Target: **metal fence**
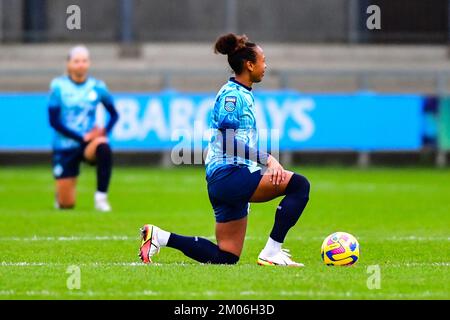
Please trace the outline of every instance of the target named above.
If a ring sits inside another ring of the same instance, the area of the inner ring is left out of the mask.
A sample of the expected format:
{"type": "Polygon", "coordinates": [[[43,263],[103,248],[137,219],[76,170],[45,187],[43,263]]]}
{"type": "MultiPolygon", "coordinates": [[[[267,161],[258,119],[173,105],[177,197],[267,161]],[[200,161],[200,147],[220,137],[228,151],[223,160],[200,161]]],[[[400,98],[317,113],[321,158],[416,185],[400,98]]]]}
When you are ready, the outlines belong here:
{"type": "Polygon", "coordinates": [[[281,0],[198,0],[194,1],[178,0],[148,0],[144,1],[132,0],[57,0],[0,0],[0,42],[37,42],[98,41],[117,42],[187,41],[209,41],[219,34],[230,31],[249,34],[258,41],[297,42],[377,43],[382,42],[413,43],[446,43],[449,34],[448,14],[449,0],[426,1],[422,0],[281,0]],[[72,5],[79,6],[81,14],[81,26],[79,30],[69,30],[65,24],[68,17],[67,8],[72,5]],[[381,28],[376,30],[368,30],[366,22],[370,15],[368,7],[375,4],[380,8],[381,28]]]}

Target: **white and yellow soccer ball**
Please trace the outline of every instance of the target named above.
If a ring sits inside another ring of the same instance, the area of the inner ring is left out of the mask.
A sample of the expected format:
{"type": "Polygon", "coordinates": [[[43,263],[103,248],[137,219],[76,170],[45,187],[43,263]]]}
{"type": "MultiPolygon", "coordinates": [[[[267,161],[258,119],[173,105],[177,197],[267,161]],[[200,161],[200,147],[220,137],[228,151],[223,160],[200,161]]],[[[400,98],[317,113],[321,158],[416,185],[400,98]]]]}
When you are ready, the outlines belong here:
{"type": "Polygon", "coordinates": [[[352,265],[358,261],[360,252],[359,244],[355,237],[349,233],[343,232],[336,232],[326,237],[322,244],[321,251],[321,257],[325,264],[332,266],[347,266],[352,265]]]}

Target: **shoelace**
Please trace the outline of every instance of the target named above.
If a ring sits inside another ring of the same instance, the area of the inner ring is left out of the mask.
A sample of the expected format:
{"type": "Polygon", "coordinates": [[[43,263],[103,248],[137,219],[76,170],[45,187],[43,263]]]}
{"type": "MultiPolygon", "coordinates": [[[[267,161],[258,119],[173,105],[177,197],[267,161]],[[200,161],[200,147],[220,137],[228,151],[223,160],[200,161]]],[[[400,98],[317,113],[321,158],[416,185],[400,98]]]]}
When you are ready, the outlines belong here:
{"type": "Polygon", "coordinates": [[[290,250],[288,249],[281,249],[281,251],[283,254],[284,255],[290,258],[293,256],[290,254],[290,250]]]}
{"type": "Polygon", "coordinates": [[[292,264],[299,264],[291,259],[292,255],[290,254],[290,250],[288,249],[281,249],[281,253],[285,258],[287,261],[287,263],[292,264]]]}

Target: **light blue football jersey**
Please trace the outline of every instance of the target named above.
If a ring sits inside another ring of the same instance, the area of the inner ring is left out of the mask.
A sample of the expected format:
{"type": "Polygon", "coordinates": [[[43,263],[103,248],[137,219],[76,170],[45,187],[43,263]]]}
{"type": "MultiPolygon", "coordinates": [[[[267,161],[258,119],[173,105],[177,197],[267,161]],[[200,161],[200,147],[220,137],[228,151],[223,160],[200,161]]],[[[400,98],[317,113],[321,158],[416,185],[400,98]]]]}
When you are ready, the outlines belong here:
{"type": "Polygon", "coordinates": [[[255,113],[255,101],[251,89],[239,83],[232,77],[220,90],[216,97],[214,108],[211,113],[210,125],[211,131],[211,137],[208,146],[207,156],[205,162],[207,179],[209,179],[217,170],[226,166],[235,165],[247,166],[252,172],[260,169],[257,162],[231,154],[227,154],[224,152],[222,136],[220,130],[235,129],[235,137],[252,148],[257,148],[258,140],[255,113]]]}
{"type": "MultiPolygon", "coordinates": [[[[76,133],[82,136],[88,132],[94,127],[96,119],[96,109],[99,103],[106,101],[112,101],[112,98],[105,83],[90,76],[84,83],[79,84],[74,82],[67,76],[61,76],[54,79],[50,85],[50,89],[49,108],[56,107],[61,108],[60,116],[60,120],[62,124],[76,133]]],[[[61,150],[75,148],[81,144],[77,141],[65,136],[55,130],[53,140],[53,150],[61,150]]]]}

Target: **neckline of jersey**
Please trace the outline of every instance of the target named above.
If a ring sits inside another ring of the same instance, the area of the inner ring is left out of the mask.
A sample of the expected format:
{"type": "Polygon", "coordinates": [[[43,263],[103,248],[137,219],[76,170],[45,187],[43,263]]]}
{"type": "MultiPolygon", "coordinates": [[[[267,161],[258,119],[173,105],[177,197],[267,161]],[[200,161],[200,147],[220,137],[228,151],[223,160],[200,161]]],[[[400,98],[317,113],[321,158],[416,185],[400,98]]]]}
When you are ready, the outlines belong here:
{"type": "Polygon", "coordinates": [[[245,85],[235,79],[235,77],[230,77],[229,81],[230,81],[239,85],[246,89],[246,90],[251,91],[252,91],[252,88],[245,85]]]}
{"type": "Polygon", "coordinates": [[[71,82],[77,86],[81,86],[87,83],[89,79],[89,77],[86,77],[85,81],[81,82],[75,82],[68,74],[67,77],[69,80],[71,82]]]}

